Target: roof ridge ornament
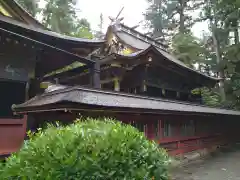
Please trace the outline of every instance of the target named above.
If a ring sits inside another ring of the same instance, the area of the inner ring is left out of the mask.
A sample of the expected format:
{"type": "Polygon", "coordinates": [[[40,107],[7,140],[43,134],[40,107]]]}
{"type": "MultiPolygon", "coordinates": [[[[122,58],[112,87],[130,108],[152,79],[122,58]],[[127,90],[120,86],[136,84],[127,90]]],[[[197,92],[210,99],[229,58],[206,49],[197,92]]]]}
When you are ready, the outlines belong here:
{"type": "Polygon", "coordinates": [[[110,16],[109,17],[109,18],[111,22],[110,24],[113,25],[120,25],[122,20],[125,18],[123,17],[119,18],[119,17],[121,14],[124,8],[124,5],[118,13],[116,17],[115,18],[110,16]]]}

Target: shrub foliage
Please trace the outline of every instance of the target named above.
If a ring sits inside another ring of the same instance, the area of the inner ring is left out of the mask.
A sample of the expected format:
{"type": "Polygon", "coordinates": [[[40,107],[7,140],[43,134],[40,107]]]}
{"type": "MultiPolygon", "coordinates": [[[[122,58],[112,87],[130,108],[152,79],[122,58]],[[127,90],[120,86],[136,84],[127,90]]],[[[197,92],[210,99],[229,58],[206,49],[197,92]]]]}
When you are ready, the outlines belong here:
{"type": "Polygon", "coordinates": [[[147,140],[145,136],[132,126],[123,124],[109,119],[105,119],[100,121],[94,119],[88,118],[83,121],[82,120],[68,126],[54,126],[50,125],[46,130],[40,131],[28,140],[20,151],[12,155],[7,161],[0,174],[0,179],[5,179],[9,180],[13,179],[44,180],[145,180],[150,180],[154,178],[156,180],[168,180],[167,168],[168,164],[168,157],[165,151],[156,144],[147,140]]]}

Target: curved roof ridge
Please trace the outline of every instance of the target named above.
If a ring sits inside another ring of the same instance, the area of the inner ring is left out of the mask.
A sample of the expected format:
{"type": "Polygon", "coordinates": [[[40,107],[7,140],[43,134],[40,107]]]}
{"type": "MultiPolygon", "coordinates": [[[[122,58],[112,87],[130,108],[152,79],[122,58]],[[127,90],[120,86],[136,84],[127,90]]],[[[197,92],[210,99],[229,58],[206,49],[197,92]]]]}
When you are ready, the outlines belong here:
{"type": "MultiPolygon", "coordinates": [[[[212,80],[218,81],[221,79],[214,77],[210,76],[206,74],[196,70],[189,67],[181,61],[171,54],[165,49],[161,47],[155,45],[146,41],[141,40],[143,39],[138,38],[139,39],[137,42],[133,42],[133,39],[130,40],[130,46],[139,50],[129,55],[117,54],[118,55],[125,57],[134,58],[136,55],[137,57],[139,56],[143,54],[144,54],[150,50],[152,50],[156,53],[158,53],[165,57],[165,58],[169,60],[175,64],[184,68],[188,70],[203,76],[212,80]],[[141,42],[145,44],[140,45],[138,44],[140,39],[141,42]],[[139,48],[141,46],[143,48],[139,48]],[[139,46],[139,47],[135,47],[138,46],[139,46]]],[[[122,34],[119,34],[123,32],[134,38],[137,38],[132,34],[130,32],[130,34],[124,31],[118,30],[120,31],[115,32],[117,37],[122,41],[127,44],[128,44],[128,40],[126,36],[122,34]]]]}
{"type": "Polygon", "coordinates": [[[129,58],[131,59],[136,58],[147,53],[152,50],[153,51],[163,56],[168,59],[172,62],[176,64],[177,65],[179,65],[186,69],[199,74],[200,75],[204,76],[213,80],[218,81],[221,79],[219,78],[213,77],[201,72],[196,70],[189,67],[179,60],[170,54],[166,51],[164,51],[158,48],[153,45],[149,45],[149,47],[145,49],[137,51],[133,53],[125,55],[123,54],[113,53],[108,56],[115,55],[122,57],[129,58]]]}

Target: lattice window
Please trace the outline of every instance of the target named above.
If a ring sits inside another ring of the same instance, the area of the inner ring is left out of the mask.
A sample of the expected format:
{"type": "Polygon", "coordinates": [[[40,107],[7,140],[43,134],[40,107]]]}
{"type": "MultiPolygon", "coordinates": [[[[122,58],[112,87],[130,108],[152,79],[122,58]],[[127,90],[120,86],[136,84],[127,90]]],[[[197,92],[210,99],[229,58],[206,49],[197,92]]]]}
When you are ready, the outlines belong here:
{"type": "Polygon", "coordinates": [[[172,128],[171,124],[169,120],[163,120],[163,125],[162,123],[163,129],[163,135],[164,137],[168,137],[172,136],[172,128]]]}
{"type": "Polygon", "coordinates": [[[192,136],[196,135],[196,128],[195,121],[193,120],[188,120],[190,121],[186,121],[182,123],[181,128],[181,135],[184,136],[192,136]]]}
{"type": "Polygon", "coordinates": [[[161,120],[158,120],[154,122],[155,137],[157,139],[158,139],[162,137],[162,130],[160,122],[161,124],[161,120]]]}
{"type": "Polygon", "coordinates": [[[138,129],[140,132],[145,132],[146,134],[146,123],[141,121],[131,121],[131,125],[138,129]]]}

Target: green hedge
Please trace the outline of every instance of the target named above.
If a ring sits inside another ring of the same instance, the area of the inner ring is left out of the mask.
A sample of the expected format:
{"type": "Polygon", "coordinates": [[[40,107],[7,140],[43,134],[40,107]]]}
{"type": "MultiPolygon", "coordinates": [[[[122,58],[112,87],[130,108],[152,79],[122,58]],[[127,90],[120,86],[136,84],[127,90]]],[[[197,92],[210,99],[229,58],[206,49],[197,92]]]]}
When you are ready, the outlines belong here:
{"type": "Polygon", "coordinates": [[[145,180],[150,180],[153,176],[155,180],[168,180],[168,157],[165,150],[159,148],[158,145],[147,140],[144,135],[134,128],[109,119],[99,120],[88,118],[83,121],[79,121],[69,126],[49,126],[45,131],[41,131],[31,138],[18,153],[12,155],[7,161],[0,174],[0,178],[9,180],[13,179],[44,180],[145,180]]]}

